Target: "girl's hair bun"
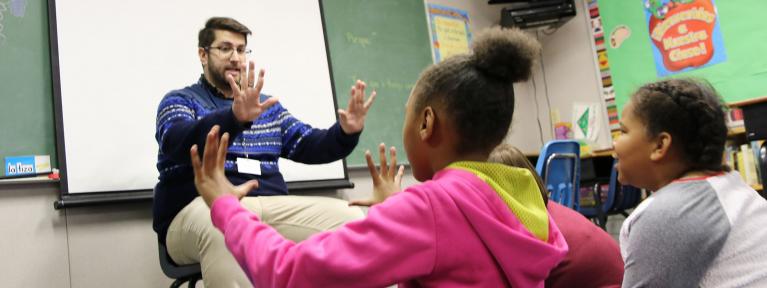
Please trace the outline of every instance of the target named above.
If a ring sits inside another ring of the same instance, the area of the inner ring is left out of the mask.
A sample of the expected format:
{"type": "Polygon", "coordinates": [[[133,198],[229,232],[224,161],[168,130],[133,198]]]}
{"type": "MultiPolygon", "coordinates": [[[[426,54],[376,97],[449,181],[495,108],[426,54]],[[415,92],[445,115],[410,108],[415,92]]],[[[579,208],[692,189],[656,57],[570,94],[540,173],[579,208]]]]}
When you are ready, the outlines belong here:
{"type": "Polygon", "coordinates": [[[477,69],[491,77],[512,82],[517,82],[527,80],[531,76],[533,63],[540,55],[541,47],[540,43],[534,38],[521,30],[517,28],[504,29],[499,27],[495,27],[484,30],[477,35],[473,42],[473,50],[472,59],[477,69]]]}

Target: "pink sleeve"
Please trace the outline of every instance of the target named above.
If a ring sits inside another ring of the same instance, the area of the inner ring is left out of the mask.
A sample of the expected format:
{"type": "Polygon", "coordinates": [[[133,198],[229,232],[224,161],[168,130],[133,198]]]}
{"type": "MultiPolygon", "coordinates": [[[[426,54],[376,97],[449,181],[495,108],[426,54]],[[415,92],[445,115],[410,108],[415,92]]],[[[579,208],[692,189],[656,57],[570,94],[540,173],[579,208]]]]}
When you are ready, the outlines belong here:
{"type": "Polygon", "coordinates": [[[406,190],[371,208],[365,219],[349,223],[333,232],[319,233],[298,244],[284,238],[269,226],[260,222],[257,216],[241,207],[236,197],[221,197],[213,203],[211,210],[214,225],[224,233],[227,246],[256,287],[334,287],[385,286],[428,274],[433,270],[436,254],[434,218],[428,199],[424,194],[406,190]]]}

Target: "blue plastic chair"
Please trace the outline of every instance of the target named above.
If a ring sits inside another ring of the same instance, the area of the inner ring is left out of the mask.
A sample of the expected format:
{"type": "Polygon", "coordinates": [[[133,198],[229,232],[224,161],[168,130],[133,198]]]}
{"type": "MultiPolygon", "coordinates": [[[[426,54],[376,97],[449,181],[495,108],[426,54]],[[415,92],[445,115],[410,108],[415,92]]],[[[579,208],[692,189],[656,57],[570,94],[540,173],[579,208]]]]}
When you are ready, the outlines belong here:
{"type": "Polygon", "coordinates": [[[607,216],[615,203],[615,197],[619,184],[617,180],[617,170],[616,168],[617,160],[614,160],[612,164],[607,194],[603,203],[602,200],[601,184],[596,184],[593,191],[595,200],[595,206],[591,207],[580,207],[579,212],[586,217],[595,221],[597,225],[604,229],[606,229],[607,216]]]}
{"type": "Polygon", "coordinates": [[[549,199],[577,211],[579,206],[577,199],[580,183],[580,146],[578,142],[571,140],[554,140],[545,144],[541,151],[537,161],[536,170],[543,180],[543,182],[550,194],[549,199]]]}

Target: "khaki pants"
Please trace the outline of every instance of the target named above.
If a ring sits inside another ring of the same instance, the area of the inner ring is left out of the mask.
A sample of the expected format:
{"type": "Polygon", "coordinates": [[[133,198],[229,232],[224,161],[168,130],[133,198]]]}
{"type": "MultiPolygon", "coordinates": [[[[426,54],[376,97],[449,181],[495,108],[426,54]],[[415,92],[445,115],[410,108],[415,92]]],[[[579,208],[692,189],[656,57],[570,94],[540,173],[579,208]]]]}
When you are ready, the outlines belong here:
{"type": "MultiPolygon", "coordinates": [[[[166,239],[168,252],[173,261],[181,265],[196,263],[200,263],[202,271],[205,288],[230,287],[252,287],[247,277],[225,245],[223,234],[212,225],[210,211],[201,197],[197,197],[176,215],[169,228],[166,239]]],[[[286,238],[296,242],[301,241],[318,232],[335,229],[347,222],[363,218],[364,214],[359,207],[348,207],[348,202],[336,198],[307,196],[265,196],[261,197],[246,197],[241,200],[242,206],[253,212],[265,223],[273,227],[286,238]]]]}

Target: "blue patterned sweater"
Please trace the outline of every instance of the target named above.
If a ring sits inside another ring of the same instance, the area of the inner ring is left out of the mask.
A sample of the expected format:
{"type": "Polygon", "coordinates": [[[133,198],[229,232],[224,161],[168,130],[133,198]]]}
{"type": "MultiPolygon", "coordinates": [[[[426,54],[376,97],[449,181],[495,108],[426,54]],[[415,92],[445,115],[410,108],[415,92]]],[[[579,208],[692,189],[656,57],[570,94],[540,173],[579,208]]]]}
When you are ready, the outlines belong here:
{"type": "MultiPolygon", "coordinates": [[[[313,128],[295,118],[282,106],[278,103],[268,109],[255,121],[243,125],[237,122],[231,108],[232,100],[226,99],[202,77],[197,83],[179,90],[174,90],[165,95],[158,107],[155,137],[159,145],[157,168],[160,173],[159,182],[155,188],[153,208],[153,228],[158,234],[159,239],[164,243],[168,227],[175,216],[180,211],[198,195],[194,185],[194,180],[189,151],[193,143],[204,148],[205,136],[214,125],[220,125],[221,133],[230,132],[230,145],[225,166],[227,176],[232,183],[237,185],[252,179],[258,179],[260,186],[248,195],[284,195],[288,193],[286,184],[279,170],[278,157],[284,157],[297,162],[309,164],[326,163],[338,160],[348,155],[358,143],[359,134],[349,135],[345,134],[337,122],[327,130],[313,128]],[[261,161],[261,176],[237,173],[236,158],[249,158],[261,161]]],[[[262,102],[268,96],[261,94],[262,102]]]]}

